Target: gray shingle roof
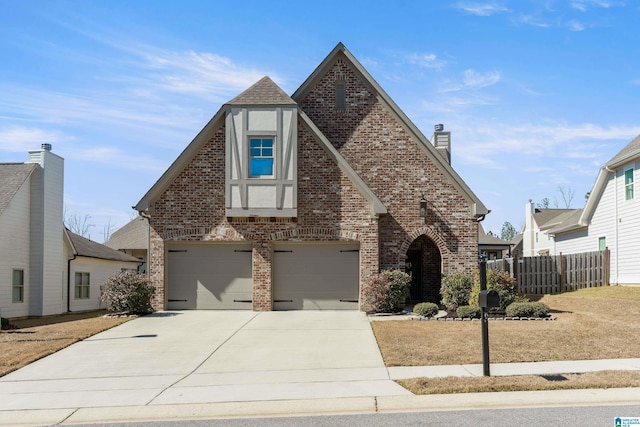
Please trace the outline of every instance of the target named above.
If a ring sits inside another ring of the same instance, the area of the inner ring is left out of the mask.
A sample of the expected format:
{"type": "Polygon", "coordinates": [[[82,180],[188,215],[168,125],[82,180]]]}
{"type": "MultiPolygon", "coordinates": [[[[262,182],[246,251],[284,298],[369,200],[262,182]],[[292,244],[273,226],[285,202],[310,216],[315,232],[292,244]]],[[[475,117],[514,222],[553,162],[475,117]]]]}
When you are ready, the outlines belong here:
{"type": "Polygon", "coordinates": [[[117,261],[134,262],[141,262],[137,258],[85,238],[68,230],[67,232],[76,252],[76,255],[86,257],[117,261]]]}
{"type": "Polygon", "coordinates": [[[636,156],[640,155],[640,136],[638,136],[628,144],[608,162],[607,161],[607,166],[611,166],[627,159],[630,159],[636,156]]]}
{"type": "Polygon", "coordinates": [[[247,89],[239,95],[227,103],[230,105],[296,105],[296,102],[290,97],[268,77],[265,76],[256,83],[247,89]]]}
{"type": "Polygon", "coordinates": [[[570,215],[577,210],[574,209],[537,209],[533,216],[534,219],[539,228],[543,230],[558,225],[564,221],[566,217],[570,215]]]}
{"type": "Polygon", "coordinates": [[[503,245],[507,247],[510,246],[510,243],[497,237],[493,236],[487,235],[481,223],[478,228],[478,243],[481,245],[503,245]]]}
{"type": "Polygon", "coordinates": [[[17,163],[0,163],[0,215],[2,214],[24,182],[38,165],[34,163],[33,164],[17,163]]]}
{"type": "Polygon", "coordinates": [[[135,249],[141,249],[148,250],[147,221],[145,218],[137,217],[113,233],[109,239],[104,245],[116,250],[135,249]]]}
{"type": "Polygon", "coordinates": [[[562,220],[561,222],[550,229],[548,233],[555,233],[560,232],[566,230],[573,229],[580,225],[580,220],[583,210],[584,209],[576,209],[558,218],[558,219],[562,220]]]}

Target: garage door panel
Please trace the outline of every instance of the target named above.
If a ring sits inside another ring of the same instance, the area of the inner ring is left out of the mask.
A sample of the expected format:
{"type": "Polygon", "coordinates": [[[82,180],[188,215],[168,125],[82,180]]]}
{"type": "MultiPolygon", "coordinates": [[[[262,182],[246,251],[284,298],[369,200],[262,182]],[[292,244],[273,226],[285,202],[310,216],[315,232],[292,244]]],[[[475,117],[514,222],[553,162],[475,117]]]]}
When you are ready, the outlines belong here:
{"type": "Polygon", "coordinates": [[[251,309],[252,287],[251,244],[171,244],[169,251],[168,282],[168,309],[251,309]]]}
{"type": "Polygon", "coordinates": [[[303,309],[358,309],[359,289],[359,244],[355,243],[346,244],[330,243],[306,243],[304,244],[280,244],[276,246],[274,256],[274,308],[280,310],[303,309]]]}

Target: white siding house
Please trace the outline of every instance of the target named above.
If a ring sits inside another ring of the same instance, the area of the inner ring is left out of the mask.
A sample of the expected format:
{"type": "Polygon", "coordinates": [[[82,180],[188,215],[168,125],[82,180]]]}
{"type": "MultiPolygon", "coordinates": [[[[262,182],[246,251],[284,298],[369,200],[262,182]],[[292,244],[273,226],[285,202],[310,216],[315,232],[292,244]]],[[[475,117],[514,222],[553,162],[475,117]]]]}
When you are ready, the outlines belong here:
{"type": "Polygon", "coordinates": [[[51,152],[50,144],[44,144],[40,150],[29,151],[26,163],[0,163],[0,316],[8,318],[50,315],[76,310],[89,310],[99,308],[99,287],[110,274],[120,272],[122,268],[136,269],[140,260],[93,242],[89,244],[76,243],[76,237],[66,231],[63,224],[63,203],[64,159],[51,152]],[[91,289],[84,288],[82,298],[74,299],[76,271],[84,272],[92,277],[91,289]]]}
{"type": "Polygon", "coordinates": [[[544,209],[536,208],[530,200],[525,207],[525,225],[522,234],[523,249],[522,256],[529,257],[544,255],[556,255],[558,252],[553,234],[549,233],[552,228],[561,224],[568,219],[578,214],[578,209],[544,209]]]}
{"type": "Polygon", "coordinates": [[[564,253],[574,253],[601,250],[607,247],[610,251],[610,276],[611,284],[640,284],[640,194],[635,184],[638,178],[637,170],[640,166],[640,136],[632,141],[600,169],[595,183],[580,216],[566,221],[550,230],[555,237],[557,250],[564,253]]]}

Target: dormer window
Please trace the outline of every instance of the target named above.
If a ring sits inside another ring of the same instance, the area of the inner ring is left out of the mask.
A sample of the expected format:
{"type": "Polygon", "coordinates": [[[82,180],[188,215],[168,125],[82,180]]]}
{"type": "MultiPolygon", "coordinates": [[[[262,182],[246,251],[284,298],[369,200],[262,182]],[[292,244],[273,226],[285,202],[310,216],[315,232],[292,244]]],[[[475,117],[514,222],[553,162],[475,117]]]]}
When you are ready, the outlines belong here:
{"type": "Polygon", "coordinates": [[[249,163],[249,178],[274,177],[274,137],[251,137],[249,141],[249,152],[250,156],[249,163]]]}

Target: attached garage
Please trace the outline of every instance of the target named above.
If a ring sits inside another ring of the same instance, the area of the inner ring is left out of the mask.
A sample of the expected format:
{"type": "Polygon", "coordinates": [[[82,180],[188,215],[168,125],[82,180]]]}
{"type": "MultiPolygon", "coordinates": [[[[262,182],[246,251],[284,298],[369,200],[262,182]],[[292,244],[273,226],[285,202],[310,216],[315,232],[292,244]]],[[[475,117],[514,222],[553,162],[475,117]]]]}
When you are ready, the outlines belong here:
{"type": "Polygon", "coordinates": [[[322,243],[281,243],[274,245],[273,268],[273,297],[275,310],[293,310],[298,309],[333,310],[348,309],[357,310],[359,298],[359,243],[324,242],[322,243]]]}
{"type": "Polygon", "coordinates": [[[167,253],[168,262],[167,269],[167,309],[252,309],[252,248],[250,243],[169,243],[167,253]]]}

